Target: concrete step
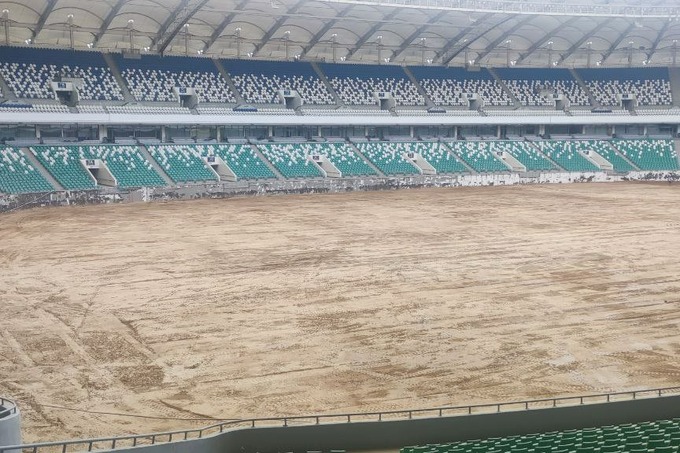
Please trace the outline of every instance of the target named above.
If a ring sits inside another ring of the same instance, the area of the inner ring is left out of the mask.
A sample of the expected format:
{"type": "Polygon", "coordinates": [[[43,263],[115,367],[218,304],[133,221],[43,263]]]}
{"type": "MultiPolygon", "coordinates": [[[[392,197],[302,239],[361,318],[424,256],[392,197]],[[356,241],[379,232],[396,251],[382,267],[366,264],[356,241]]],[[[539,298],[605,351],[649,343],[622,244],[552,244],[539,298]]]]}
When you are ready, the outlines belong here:
{"type": "Polygon", "coordinates": [[[340,97],[332,86],[330,82],[317,63],[311,61],[311,66],[322,81],[325,85],[327,89],[333,97],[335,102],[339,106],[343,106],[344,104],[340,97]]]}
{"type": "Polygon", "coordinates": [[[669,81],[670,79],[672,97],[674,106],[680,106],[680,68],[676,67],[671,67],[673,68],[669,68],[669,81]]]}
{"type": "Polygon", "coordinates": [[[427,108],[431,108],[436,107],[435,103],[431,100],[424,89],[420,84],[410,69],[406,65],[402,68],[412,83],[416,86],[419,93],[424,97],[427,108]]]}
{"type": "Polygon", "coordinates": [[[151,163],[152,166],[165,182],[169,186],[175,186],[176,184],[167,174],[164,169],[160,167],[160,166],[157,162],[151,155],[147,148],[143,145],[139,145],[139,149],[142,155],[147,161],[151,163]]]}
{"type": "Polygon", "coordinates": [[[7,84],[1,74],[0,76],[0,89],[2,90],[2,94],[3,98],[17,103],[18,99],[14,92],[13,92],[7,84]]]}
{"type": "Polygon", "coordinates": [[[469,173],[474,174],[475,174],[479,173],[475,170],[462,159],[447,143],[443,142],[442,143],[445,147],[456,159],[458,161],[464,166],[466,167],[469,173]]]}
{"type": "Polygon", "coordinates": [[[559,170],[567,172],[567,171],[558,164],[551,158],[548,155],[544,154],[536,144],[527,138],[526,141],[531,144],[532,147],[536,150],[538,154],[546,159],[550,162],[559,170]]]}
{"type": "Polygon", "coordinates": [[[588,95],[589,102],[592,107],[600,107],[599,103],[597,102],[592,93],[587,85],[574,68],[570,68],[569,70],[572,76],[577,82],[582,90],[588,95]]]}
{"type": "Polygon", "coordinates": [[[28,147],[20,148],[30,162],[33,167],[37,169],[48,182],[58,191],[63,191],[64,188],[50,173],[38,160],[33,153],[28,147]]]}
{"type": "Polygon", "coordinates": [[[372,161],[365,156],[358,148],[354,143],[350,142],[348,142],[354,152],[362,159],[381,177],[386,177],[386,176],[379,168],[374,165],[372,161]]]}
{"type": "Polygon", "coordinates": [[[218,70],[220,74],[225,80],[234,95],[235,99],[238,104],[242,104],[246,103],[243,97],[237,88],[235,84],[226,69],[218,59],[213,59],[213,62],[218,70]]]}
{"type": "Polygon", "coordinates": [[[116,81],[121,89],[125,102],[135,102],[135,99],[131,93],[124,79],[121,74],[119,69],[112,55],[104,52],[103,57],[112,73],[116,81]]]}
{"type": "Polygon", "coordinates": [[[264,156],[256,145],[251,143],[250,145],[254,152],[276,176],[279,180],[284,180],[286,179],[274,165],[264,156]]]}
{"type": "Polygon", "coordinates": [[[633,168],[639,171],[640,170],[638,166],[636,165],[629,159],[612,143],[611,142],[607,142],[614,152],[614,153],[618,155],[624,160],[630,164],[633,168]]]}
{"type": "Polygon", "coordinates": [[[523,107],[521,103],[515,96],[508,87],[505,83],[496,72],[496,71],[491,68],[487,68],[492,75],[498,84],[499,83],[503,89],[513,101],[515,107],[519,108],[523,107]]]}

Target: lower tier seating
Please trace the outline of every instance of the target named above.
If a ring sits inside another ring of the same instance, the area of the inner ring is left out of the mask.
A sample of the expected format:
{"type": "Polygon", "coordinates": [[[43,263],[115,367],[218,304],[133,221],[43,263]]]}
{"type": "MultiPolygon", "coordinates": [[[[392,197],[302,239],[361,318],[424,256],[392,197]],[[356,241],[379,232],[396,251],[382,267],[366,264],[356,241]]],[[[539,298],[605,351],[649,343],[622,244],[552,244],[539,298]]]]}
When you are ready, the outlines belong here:
{"type": "Polygon", "coordinates": [[[573,142],[576,147],[582,151],[594,151],[597,153],[613,165],[614,170],[621,173],[625,173],[630,171],[634,171],[635,169],[631,164],[617,153],[615,151],[612,147],[609,142],[602,140],[582,140],[573,142]]]}
{"type": "Polygon", "coordinates": [[[83,158],[79,153],[73,152],[70,148],[61,146],[35,146],[30,148],[39,161],[62,186],[67,190],[88,190],[96,188],[96,183],[89,170],[82,165],[81,160],[83,158]]]}
{"type": "Polygon", "coordinates": [[[0,192],[12,194],[42,192],[47,192],[55,189],[49,184],[38,170],[33,167],[22,150],[16,148],[5,146],[0,146],[0,192]]]}
{"type": "Polygon", "coordinates": [[[194,146],[190,145],[154,145],[148,147],[150,154],[171,179],[176,183],[191,182],[213,182],[218,180],[217,175],[213,172],[194,146]]]}
{"type": "Polygon", "coordinates": [[[664,170],[678,170],[678,159],[673,140],[655,139],[628,140],[620,139],[611,142],[618,150],[642,170],[651,170],[655,171],[664,170]]]}
{"type": "Polygon", "coordinates": [[[88,185],[90,180],[89,170],[82,166],[81,161],[87,159],[98,159],[103,161],[106,166],[116,179],[119,188],[164,186],[165,182],[152,166],[142,155],[136,146],[108,145],[98,146],[49,146],[32,148],[41,162],[65,188],[73,190],[92,187],[88,185]]]}
{"type": "Polygon", "coordinates": [[[477,141],[457,141],[446,144],[471,167],[475,170],[482,173],[495,172],[506,172],[511,170],[502,162],[498,159],[492,151],[491,142],[477,141]]]}
{"type": "Polygon", "coordinates": [[[420,174],[420,171],[404,157],[411,147],[412,143],[400,142],[383,142],[379,143],[373,142],[361,143],[356,144],[357,148],[381,171],[386,175],[411,175],[420,174]]]}
{"type": "Polygon", "coordinates": [[[567,171],[574,172],[591,172],[600,171],[599,167],[594,164],[584,157],[579,152],[579,146],[572,141],[537,141],[536,144],[543,153],[567,171]]]}
{"type": "Polygon", "coordinates": [[[220,157],[229,167],[235,174],[239,180],[276,179],[276,176],[253,150],[250,145],[232,144],[219,144],[211,145],[197,145],[196,149],[203,157],[216,156],[220,157]]]}
{"type": "Polygon", "coordinates": [[[523,435],[517,435],[479,440],[473,440],[441,444],[435,444],[401,448],[400,453],[534,453],[677,453],[680,446],[680,419],[673,419],[602,427],[578,429],[523,435]]]}
{"type": "Polygon", "coordinates": [[[258,148],[262,153],[280,172],[286,178],[307,178],[322,177],[323,175],[315,164],[308,159],[304,148],[299,144],[259,144],[258,148]]]}

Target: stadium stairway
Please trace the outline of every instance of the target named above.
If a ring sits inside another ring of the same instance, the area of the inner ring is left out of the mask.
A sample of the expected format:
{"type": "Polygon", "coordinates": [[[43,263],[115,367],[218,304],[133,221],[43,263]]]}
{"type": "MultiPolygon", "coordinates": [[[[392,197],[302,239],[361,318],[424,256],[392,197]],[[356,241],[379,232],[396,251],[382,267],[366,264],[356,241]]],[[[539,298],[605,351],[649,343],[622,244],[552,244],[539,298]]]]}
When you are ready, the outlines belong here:
{"type": "Polygon", "coordinates": [[[554,165],[556,169],[560,170],[561,171],[567,171],[550,157],[542,152],[540,148],[533,141],[528,138],[525,138],[526,141],[530,143],[537,152],[539,155],[543,157],[554,165]]]}
{"type": "MultiPolygon", "coordinates": [[[[680,149],[680,139],[674,139],[674,146],[677,154],[680,149]]],[[[678,154],[678,160],[680,166],[680,154],[678,154]]]]}
{"type": "MultiPolygon", "coordinates": [[[[671,67],[669,70],[669,78],[671,86],[671,92],[674,106],[680,106],[680,68],[675,67],[671,67]]],[[[676,148],[677,151],[677,145],[676,148]]]]}
{"type": "Polygon", "coordinates": [[[365,156],[354,143],[350,142],[349,143],[349,144],[354,152],[364,161],[375,171],[377,175],[381,177],[385,177],[385,175],[379,168],[374,165],[372,161],[365,156]]]}
{"type": "Polygon", "coordinates": [[[153,158],[145,145],[140,144],[138,147],[143,158],[151,164],[153,168],[163,180],[167,186],[172,186],[176,185],[174,181],[170,178],[163,168],[157,163],[156,159],[153,158]]]}
{"type": "Polygon", "coordinates": [[[278,179],[282,180],[286,179],[276,167],[264,156],[256,145],[251,143],[250,145],[252,149],[256,155],[273,173],[278,179]]]}
{"type": "Polygon", "coordinates": [[[240,104],[245,104],[246,102],[234,83],[232,78],[218,59],[213,58],[213,62],[222,77],[226,82],[228,86],[233,93],[237,103],[240,104]]]}
{"type": "MultiPolygon", "coordinates": [[[[639,167],[633,162],[625,155],[621,152],[619,150],[613,143],[609,142],[608,143],[609,145],[612,149],[614,153],[620,157],[630,165],[637,171],[640,171],[639,167]]],[[[675,144],[676,150],[677,150],[679,145],[675,144]]],[[[679,158],[680,160],[680,156],[678,156],[679,158]]]]}
{"type": "Polygon", "coordinates": [[[125,102],[130,102],[134,103],[135,100],[131,93],[120,72],[115,60],[111,54],[107,53],[103,53],[102,56],[104,60],[107,64],[113,76],[121,90],[125,102]]]}
{"type": "Polygon", "coordinates": [[[1,92],[4,97],[4,99],[16,102],[18,101],[18,99],[16,95],[7,84],[0,74],[0,90],[1,92]]]}
{"type": "Polygon", "coordinates": [[[310,62],[311,66],[324,84],[329,93],[331,94],[336,104],[343,107],[344,104],[339,96],[335,90],[330,83],[328,79],[316,62],[310,62]]]}
{"type": "Polygon", "coordinates": [[[408,66],[403,67],[405,73],[411,81],[416,87],[418,91],[423,97],[425,101],[426,108],[432,108],[436,107],[435,103],[430,99],[425,90],[418,81],[417,79],[408,66]]]}
{"type": "Polygon", "coordinates": [[[460,157],[451,147],[448,143],[442,141],[442,145],[454,156],[456,157],[456,160],[466,167],[467,171],[471,174],[478,174],[478,172],[465,162],[465,160],[460,157]]]}
{"type": "Polygon", "coordinates": [[[53,187],[58,191],[64,190],[64,188],[40,162],[33,153],[27,148],[21,148],[21,150],[25,155],[27,159],[34,168],[38,170],[45,180],[53,187]]]}
{"type": "Polygon", "coordinates": [[[515,107],[519,108],[523,107],[521,103],[508,87],[505,82],[501,79],[495,70],[491,68],[487,68],[489,72],[494,78],[497,83],[502,87],[504,91],[512,100],[515,107]]]}
{"type": "Polygon", "coordinates": [[[598,104],[590,89],[575,69],[571,68],[569,70],[573,78],[576,80],[580,87],[587,95],[591,106],[598,106],[598,104]]]}

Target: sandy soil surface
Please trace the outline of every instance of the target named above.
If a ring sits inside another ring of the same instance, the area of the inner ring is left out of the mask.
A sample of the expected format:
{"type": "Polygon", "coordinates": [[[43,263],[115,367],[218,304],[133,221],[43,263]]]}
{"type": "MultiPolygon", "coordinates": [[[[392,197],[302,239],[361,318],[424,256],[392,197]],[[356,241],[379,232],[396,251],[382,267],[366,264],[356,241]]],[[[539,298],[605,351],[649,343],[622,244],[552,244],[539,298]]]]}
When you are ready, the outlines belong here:
{"type": "Polygon", "coordinates": [[[24,412],[25,441],[147,432],[204,425],[184,418],[220,419],[427,407],[680,385],[680,185],[584,184],[336,194],[34,210],[0,217],[0,393],[16,398],[24,412]],[[160,419],[86,413],[81,410],[142,415],[160,419]]]}

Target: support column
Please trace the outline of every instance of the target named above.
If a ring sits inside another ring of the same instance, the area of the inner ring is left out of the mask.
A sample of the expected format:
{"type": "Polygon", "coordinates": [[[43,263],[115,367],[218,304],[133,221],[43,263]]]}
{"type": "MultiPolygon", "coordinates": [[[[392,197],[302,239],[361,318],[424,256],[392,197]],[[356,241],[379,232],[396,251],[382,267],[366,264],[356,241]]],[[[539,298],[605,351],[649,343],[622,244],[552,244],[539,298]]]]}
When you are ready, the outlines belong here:
{"type": "Polygon", "coordinates": [[[167,139],[166,141],[167,135],[166,128],[165,126],[161,126],[161,141],[162,143],[166,143],[167,139]]]}
{"type": "Polygon", "coordinates": [[[100,142],[102,142],[107,138],[108,134],[108,129],[106,125],[100,124],[98,128],[98,138],[100,142]]]}

